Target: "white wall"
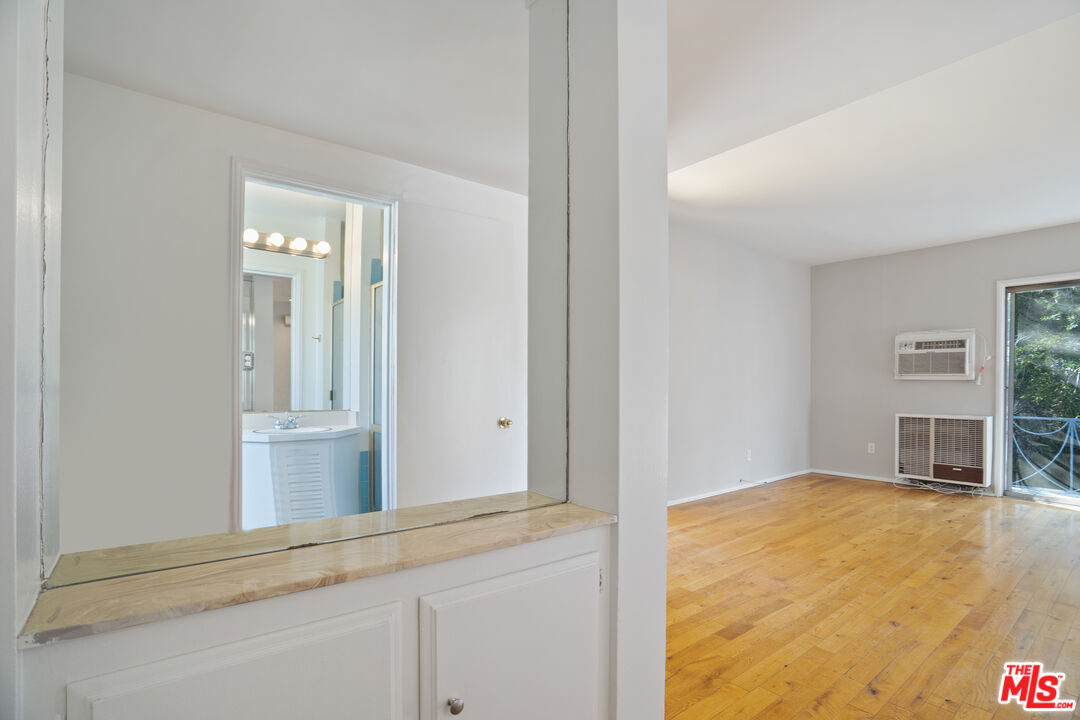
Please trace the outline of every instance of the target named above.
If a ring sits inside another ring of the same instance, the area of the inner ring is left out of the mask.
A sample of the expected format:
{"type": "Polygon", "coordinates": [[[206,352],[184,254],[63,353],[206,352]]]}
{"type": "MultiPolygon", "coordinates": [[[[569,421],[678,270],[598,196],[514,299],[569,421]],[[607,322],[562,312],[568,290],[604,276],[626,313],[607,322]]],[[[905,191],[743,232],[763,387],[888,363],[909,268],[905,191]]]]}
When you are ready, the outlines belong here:
{"type": "Polygon", "coordinates": [[[894,415],[899,412],[992,415],[995,409],[995,371],[1001,355],[996,330],[996,282],[1002,280],[1080,271],[1080,224],[1075,224],[905,253],[819,266],[812,269],[813,306],[811,463],[819,470],[891,479],[894,450],[894,415]],[[892,376],[894,335],[905,330],[976,328],[991,345],[992,358],[981,386],[968,382],[936,382],[896,381],[892,376]],[[867,455],[867,442],[876,442],[877,454],[867,455]]]}
{"type": "MultiPolygon", "coordinates": [[[[504,363],[513,369],[516,385],[507,389],[506,414],[522,419],[508,441],[519,447],[512,455],[518,465],[486,469],[484,456],[476,457],[466,478],[478,478],[476,485],[454,488],[459,497],[493,493],[495,471],[510,491],[525,486],[526,197],[351,149],[192,108],[67,74],[65,91],[64,220],[62,314],[63,416],[61,420],[61,546],[66,551],[220,532],[229,530],[234,386],[229,288],[230,216],[231,160],[238,157],[355,192],[402,198],[413,208],[444,208],[497,222],[504,230],[498,238],[513,247],[514,264],[500,270],[514,282],[502,313],[513,319],[499,328],[511,351],[486,354],[471,348],[444,348],[442,353],[423,354],[415,349],[431,330],[425,316],[431,306],[447,306],[447,297],[423,297],[424,284],[409,282],[416,272],[428,272],[422,252],[399,264],[401,292],[417,293],[398,317],[398,357],[411,357],[418,373],[441,367],[453,351],[504,363]],[[186,291],[194,281],[203,291],[191,298],[186,291]]],[[[443,231],[438,237],[410,236],[411,221],[402,202],[399,241],[401,251],[437,241],[461,254],[470,252],[470,238],[443,231]]],[[[454,425],[443,424],[438,435],[398,449],[403,455],[421,449],[434,461],[454,448],[454,425]]],[[[410,428],[426,404],[405,375],[399,387],[399,426],[410,428]]],[[[425,467],[399,467],[399,482],[406,487],[425,467]]],[[[471,293],[465,277],[451,287],[471,293]]]]}
{"type": "Polygon", "coordinates": [[[809,469],[810,367],[810,268],[673,222],[670,232],[670,353],[669,501],[674,502],[705,496],[796,473],[809,469]]]}

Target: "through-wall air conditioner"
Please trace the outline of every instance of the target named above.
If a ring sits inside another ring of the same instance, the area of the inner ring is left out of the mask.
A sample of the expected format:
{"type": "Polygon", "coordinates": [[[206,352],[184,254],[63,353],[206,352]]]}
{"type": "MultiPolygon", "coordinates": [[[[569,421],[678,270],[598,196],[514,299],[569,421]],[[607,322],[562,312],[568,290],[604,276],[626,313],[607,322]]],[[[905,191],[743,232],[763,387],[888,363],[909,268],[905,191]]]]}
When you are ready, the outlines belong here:
{"type": "Polygon", "coordinates": [[[977,487],[989,487],[991,483],[992,441],[992,417],[983,416],[925,415],[898,414],[896,418],[896,454],[895,463],[896,477],[905,479],[947,483],[977,487]]]}
{"type": "Polygon", "coordinates": [[[977,367],[975,355],[976,333],[973,329],[960,331],[925,331],[900,334],[896,337],[895,350],[895,378],[905,380],[975,380],[977,367]]]}

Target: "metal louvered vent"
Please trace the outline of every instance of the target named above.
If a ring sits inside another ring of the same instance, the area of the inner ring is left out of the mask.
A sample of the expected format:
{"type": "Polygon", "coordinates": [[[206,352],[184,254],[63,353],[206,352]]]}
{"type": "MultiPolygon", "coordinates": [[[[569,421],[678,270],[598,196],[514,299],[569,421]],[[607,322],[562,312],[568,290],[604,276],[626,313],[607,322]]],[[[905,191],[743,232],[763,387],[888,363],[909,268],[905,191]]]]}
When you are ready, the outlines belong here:
{"type": "Polygon", "coordinates": [[[896,474],[898,478],[961,485],[971,487],[989,487],[993,478],[990,465],[993,417],[982,416],[896,415],[896,474]]]}
{"type": "Polygon", "coordinates": [[[934,451],[936,463],[956,465],[971,468],[984,468],[984,438],[983,421],[975,419],[940,418],[935,420],[934,426],[935,444],[934,451]]]}
{"type": "Polygon", "coordinates": [[[927,478],[931,477],[931,450],[930,446],[931,430],[931,419],[927,417],[912,417],[900,416],[898,420],[897,455],[898,464],[897,471],[899,475],[917,476],[927,478]]]}

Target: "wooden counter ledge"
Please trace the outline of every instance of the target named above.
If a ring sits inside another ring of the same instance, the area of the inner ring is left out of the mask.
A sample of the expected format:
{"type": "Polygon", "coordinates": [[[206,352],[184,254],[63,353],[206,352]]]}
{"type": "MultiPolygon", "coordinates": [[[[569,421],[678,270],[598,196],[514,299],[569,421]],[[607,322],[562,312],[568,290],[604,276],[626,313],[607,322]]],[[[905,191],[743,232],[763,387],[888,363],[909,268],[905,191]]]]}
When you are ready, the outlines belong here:
{"type": "Polygon", "coordinates": [[[49,589],[41,594],[19,638],[21,647],[31,647],[264,599],[491,551],[615,523],[614,515],[566,503],[470,520],[202,564],[49,589]]]}

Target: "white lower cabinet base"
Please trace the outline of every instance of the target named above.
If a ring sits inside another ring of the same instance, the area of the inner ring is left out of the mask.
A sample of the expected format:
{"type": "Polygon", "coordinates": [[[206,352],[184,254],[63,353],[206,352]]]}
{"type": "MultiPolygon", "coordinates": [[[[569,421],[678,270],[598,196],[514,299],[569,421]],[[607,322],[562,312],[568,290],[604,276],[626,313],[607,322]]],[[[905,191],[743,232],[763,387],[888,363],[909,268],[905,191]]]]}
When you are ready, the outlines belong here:
{"type": "Polygon", "coordinates": [[[401,720],[401,668],[402,608],[400,602],[350,614],[73,683],[68,686],[68,720],[221,720],[243,718],[294,720],[298,718],[371,718],[401,720]]]}
{"type": "Polygon", "coordinates": [[[19,718],[38,720],[209,720],[354,718],[358,720],[430,720],[451,718],[446,700],[458,696],[466,702],[461,720],[595,719],[608,717],[610,594],[600,588],[600,570],[607,572],[612,528],[605,527],[357,581],[19,651],[25,689],[19,718]]]}
{"type": "Polygon", "coordinates": [[[586,720],[599,717],[599,666],[600,570],[598,554],[593,553],[425,596],[420,599],[420,670],[421,720],[451,718],[450,703],[457,700],[463,720],[548,720],[555,718],[586,720]]]}

